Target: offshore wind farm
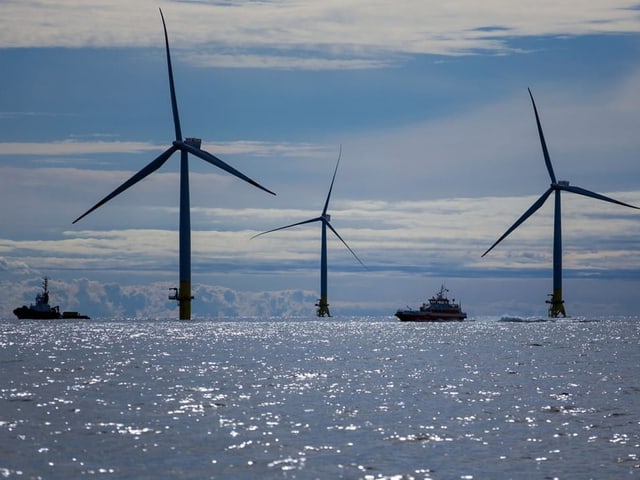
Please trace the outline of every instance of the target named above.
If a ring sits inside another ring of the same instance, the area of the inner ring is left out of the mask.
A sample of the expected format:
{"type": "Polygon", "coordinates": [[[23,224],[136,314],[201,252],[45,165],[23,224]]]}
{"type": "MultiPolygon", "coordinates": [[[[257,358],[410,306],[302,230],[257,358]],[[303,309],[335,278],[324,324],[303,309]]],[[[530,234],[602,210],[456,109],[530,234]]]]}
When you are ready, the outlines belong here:
{"type": "Polygon", "coordinates": [[[640,149],[640,13],[637,0],[444,2],[432,0],[310,2],[306,1],[111,0],[94,6],[75,0],[0,1],[0,279],[0,476],[7,478],[134,478],[313,479],[637,478],[640,471],[640,388],[637,369],[640,362],[640,216],[640,149]],[[182,119],[200,132],[199,138],[183,136],[182,119]],[[72,219],[106,192],[112,192],[71,223],[72,219]],[[525,213],[497,240],[510,218],[525,213]],[[167,146],[169,116],[175,133],[167,146]],[[159,6],[165,38],[160,43],[159,6]]]}
{"type": "Polygon", "coordinates": [[[550,176],[539,164],[540,139],[531,134],[531,99],[522,94],[529,84],[544,105],[545,134],[553,133],[553,169],[570,173],[573,186],[594,185],[601,196],[639,206],[638,127],[637,9],[621,0],[603,6],[583,5],[579,14],[567,4],[553,10],[513,5],[468,5],[453,16],[441,5],[414,5],[411,15],[387,5],[362,12],[349,0],[340,6],[338,16],[326,5],[308,5],[304,12],[283,1],[275,18],[272,4],[163,1],[164,46],[159,40],[158,5],[145,1],[104,5],[100,15],[89,15],[65,1],[46,3],[27,1],[0,5],[0,63],[6,73],[0,80],[0,170],[6,202],[0,202],[3,231],[0,240],[0,305],[7,313],[21,301],[29,302],[46,276],[60,304],[101,316],[174,317],[176,303],[194,295],[191,317],[307,314],[318,297],[318,234],[308,224],[258,242],[250,237],[295,218],[316,218],[315,200],[326,195],[325,173],[334,167],[336,145],[343,144],[349,160],[340,164],[339,195],[331,200],[331,223],[368,267],[365,271],[338,242],[328,242],[331,314],[385,314],[420,300],[444,282],[463,300],[471,315],[545,315],[551,270],[561,271],[561,298],[571,316],[597,312],[629,314],[640,310],[636,295],[640,230],[636,211],[562,189],[562,267],[553,268],[555,248],[548,248],[554,219],[547,201],[486,255],[481,256],[514,210],[526,210],[539,199],[528,195],[550,176]],[[278,193],[277,197],[235,184],[234,172],[213,170],[206,149],[278,193]],[[182,162],[168,161],[173,148],[189,158],[190,208],[181,208],[182,162]],[[109,205],[70,226],[69,221],[107,191],[109,205]],[[165,134],[169,115],[181,129],[167,146],[165,134]],[[197,128],[203,140],[182,136],[182,120],[197,128]],[[166,103],[167,79],[159,71],[169,71],[171,101],[166,103]],[[190,228],[179,227],[186,210],[190,228]],[[190,274],[174,274],[189,265],[190,274]]]}

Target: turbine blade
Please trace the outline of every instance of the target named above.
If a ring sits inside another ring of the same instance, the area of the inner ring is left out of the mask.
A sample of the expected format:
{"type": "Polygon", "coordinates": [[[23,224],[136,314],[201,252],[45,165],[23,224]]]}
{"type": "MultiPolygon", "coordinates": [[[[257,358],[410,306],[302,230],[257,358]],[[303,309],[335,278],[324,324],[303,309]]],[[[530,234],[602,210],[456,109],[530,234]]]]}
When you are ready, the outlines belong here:
{"type": "Polygon", "coordinates": [[[340,145],[339,155],[338,158],[337,162],[330,187],[326,200],[322,213],[323,216],[325,216],[327,211],[330,199],[338,167],[341,157],[342,145],[340,145]]]}
{"type": "Polygon", "coordinates": [[[186,143],[181,143],[180,148],[217,167],[239,178],[260,189],[273,195],[277,195],[276,194],[240,172],[223,161],[211,154],[186,143]]]}
{"type": "Polygon", "coordinates": [[[325,223],[331,230],[342,242],[345,246],[351,253],[361,265],[365,268],[367,268],[366,266],[349,246],[346,242],[332,226],[328,221],[325,221],[325,223]]]}
{"type": "Polygon", "coordinates": [[[556,183],[556,179],[551,162],[548,150],[544,136],[536,105],[531,91],[532,90],[528,89],[529,93],[532,103],[536,119],[537,127],[539,135],[544,157],[546,166],[551,179],[551,183],[556,183]]]}
{"type": "Polygon", "coordinates": [[[251,239],[255,238],[259,236],[263,235],[277,231],[287,229],[296,226],[312,223],[318,221],[322,221],[322,217],[315,217],[317,218],[310,219],[303,221],[291,224],[281,227],[262,232],[251,237],[251,239]]]}
{"type": "Polygon", "coordinates": [[[493,249],[497,245],[519,226],[542,206],[546,200],[553,191],[553,188],[549,188],[511,227],[486,251],[482,254],[482,258],[493,249]]]}
{"type": "Polygon", "coordinates": [[[171,99],[172,108],[175,131],[176,139],[177,141],[181,141],[182,137],[179,117],[175,89],[172,67],[168,37],[165,20],[161,9],[159,8],[164,30],[165,41],[167,61],[169,80],[171,99]]]}
{"type": "Polygon", "coordinates": [[[112,192],[75,220],[72,223],[74,224],[84,217],[110,200],[138,182],[161,167],[172,154],[177,150],[177,146],[171,146],[171,147],[146,166],[141,170],[135,174],[128,180],[112,192]]]}
{"type": "Polygon", "coordinates": [[[620,205],[636,209],[640,209],[640,208],[597,193],[579,187],[567,185],[569,186],[559,186],[560,189],[588,197],[601,200],[620,205]]]}

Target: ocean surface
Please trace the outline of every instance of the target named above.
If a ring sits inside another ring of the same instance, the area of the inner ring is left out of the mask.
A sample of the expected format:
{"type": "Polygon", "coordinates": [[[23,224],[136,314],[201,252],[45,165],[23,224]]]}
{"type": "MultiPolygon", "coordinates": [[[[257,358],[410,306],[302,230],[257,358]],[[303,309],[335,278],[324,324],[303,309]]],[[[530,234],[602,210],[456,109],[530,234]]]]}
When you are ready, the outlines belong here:
{"type": "Polygon", "coordinates": [[[457,323],[422,324],[398,322],[393,317],[332,319],[215,319],[186,322],[146,319],[33,321],[0,320],[0,477],[26,479],[124,478],[151,479],[607,479],[640,478],[640,318],[566,319],[551,321],[511,318],[489,318],[457,323]]]}

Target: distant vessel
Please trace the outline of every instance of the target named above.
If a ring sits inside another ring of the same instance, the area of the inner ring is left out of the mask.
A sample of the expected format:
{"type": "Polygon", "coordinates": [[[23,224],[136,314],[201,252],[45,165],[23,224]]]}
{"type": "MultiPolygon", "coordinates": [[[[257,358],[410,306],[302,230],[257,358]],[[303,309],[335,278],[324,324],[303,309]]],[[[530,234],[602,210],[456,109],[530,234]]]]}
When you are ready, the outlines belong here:
{"type": "Polygon", "coordinates": [[[78,312],[70,311],[65,311],[61,314],[59,310],[59,306],[50,307],[49,302],[48,278],[44,276],[43,283],[43,288],[42,292],[36,295],[35,304],[32,304],[28,307],[24,305],[13,310],[13,313],[20,319],[89,319],[90,317],[78,314],[78,312]]]}
{"type": "Polygon", "coordinates": [[[467,314],[461,310],[460,304],[456,304],[454,298],[451,302],[446,295],[448,291],[442,284],[440,291],[429,300],[429,303],[423,303],[418,310],[409,309],[405,310],[399,310],[394,314],[402,321],[429,322],[457,321],[461,321],[467,318],[467,314]]]}

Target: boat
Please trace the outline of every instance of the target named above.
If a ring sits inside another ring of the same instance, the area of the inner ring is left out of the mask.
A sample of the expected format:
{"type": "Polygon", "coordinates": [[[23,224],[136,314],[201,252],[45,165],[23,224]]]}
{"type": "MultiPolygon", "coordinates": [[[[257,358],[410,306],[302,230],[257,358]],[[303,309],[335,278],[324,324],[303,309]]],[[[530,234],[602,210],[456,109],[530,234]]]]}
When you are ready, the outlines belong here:
{"type": "Polygon", "coordinates": [[[455,299],[449,300],[447,296],[448,290],[442,285],[439,292],[429,299],[428,303],[423,303],[417,311],[409,308],[405,310],[398,310],[395,314],[401,321],[430,322],[461,321],[467,318],[467,314],[461,310],[461,304],[455,303],[455,299]]]}
{"type": "Polygon", "coordinates": [[[68,311],[60,312],[59,306],[50,306],[49,303],[48,278],[44,276],[43,281],[42,292],[37,294],[35,300],[35,305],[33,303],[29,306],[24,305],[13,310],[13,313],[20,319],[87,319],[91,318],[74,311],[68,311]]]}

